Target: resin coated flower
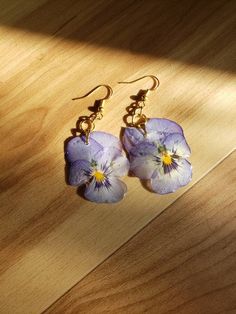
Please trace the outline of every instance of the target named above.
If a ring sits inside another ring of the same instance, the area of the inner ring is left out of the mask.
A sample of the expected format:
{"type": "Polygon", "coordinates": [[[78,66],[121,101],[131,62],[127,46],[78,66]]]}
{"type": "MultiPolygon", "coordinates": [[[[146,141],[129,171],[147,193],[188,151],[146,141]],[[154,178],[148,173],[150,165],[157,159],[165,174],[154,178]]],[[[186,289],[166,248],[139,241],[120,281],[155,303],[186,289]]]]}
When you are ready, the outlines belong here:
{"type": "Polygon", "coordinates": [[[133,174],[143,180],[149,180],[153,191],[160,194],[165,194],[173,192],[189,183],[192,177],[192,169],[191,165],[186,158],[190,156],[190,149],[185,139],[182,128],[179,125],[172,121],[167,119],[154,118],[148,120],[146,124],[146,136],[142,130],[133,127],[125,128],[123,139],[124,145],[130,157],[130,168],[133,174]]]}
{"type": "Polygon", "coordinates": [[[120,201],[124,196],[127,190],[125,183],[120,180],[119,177],[126,175],[129,169],[129,161],[122,153],[122,146],[118,138],[107,133],[101,132],[91,132],[89,139],[89,144],[85,145],[85,137],[75,137],[68,142],[66,149],[66,158],[69,163],[69,184],[76,186],[86,185],[85,193],[84,195],[88,200],[100,203],[114,203],[120,201]]]}

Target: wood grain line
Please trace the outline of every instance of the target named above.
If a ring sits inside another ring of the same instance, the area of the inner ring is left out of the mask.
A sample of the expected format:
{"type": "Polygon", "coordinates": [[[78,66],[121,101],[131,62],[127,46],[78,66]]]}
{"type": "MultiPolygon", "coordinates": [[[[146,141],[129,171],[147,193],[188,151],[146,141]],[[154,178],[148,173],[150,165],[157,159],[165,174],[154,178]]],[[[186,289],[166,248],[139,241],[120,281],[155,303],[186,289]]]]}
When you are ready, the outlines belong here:
{"type": "Polygon", "coordinates": [[[44,314],[55,313],[156,313],[211,314],[232,312],[236,311],[236,248],[235,244],[236,236],[236,198],[235,194],[236,172],[236,152],[228,157],[204,178],[176,201],[170,207],[112,255],[44,312],[44,314]],[[226,194],[222,194],[222,185],[226,194]]]}

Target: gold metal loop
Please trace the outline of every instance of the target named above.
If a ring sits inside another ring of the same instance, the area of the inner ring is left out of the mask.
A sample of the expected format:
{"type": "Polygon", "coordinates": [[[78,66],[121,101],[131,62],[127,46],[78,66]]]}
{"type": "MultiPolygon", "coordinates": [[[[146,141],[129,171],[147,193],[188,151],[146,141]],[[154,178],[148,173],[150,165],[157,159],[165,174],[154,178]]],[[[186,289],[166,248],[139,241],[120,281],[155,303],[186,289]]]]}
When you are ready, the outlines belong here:
{"type": "Polygon", "coordinates": [[[112,88],[108,85],[102,84],[100,85],[99,85],[94,88],[90,91],[84,95],[80,97],[73,98],[72,100],[75,100],[84,98],[88,96],[94,92],[96,90],[102,87],[105,87],[107,89],[107,93],[105,97],[100,99],[101,100],[109,99],[112,96],[113,92],[112,88]]]}
{"type": "Polygon", "coordinates": [[[133,117],[132,115],[132,123],[134,126],[139,128],[145,125],[147,121],[147,117],[143,114],[141,113],[137,114],[136,113],[133,117]]]}
{"type": "Polygon", "coordinates": [[[126,82],[117,82],[120,84],[131,84],[138,81],[143,79],[146,78],[152,78],[153,82],[153,83],[152,87],[147,90],[151,90],[149,91],[154,90],[158,88],[160,84],[160,82],[158,78],[156,76],[152,75],[146,75],[144,76],[143,76],[139,78],[132,81],[126,82]]]}
{"type": "Polygon", "coordinates": [[[91,132],[95,127],[94,121],[92,121],[90,117],[86,117],[80,121],[79,124],[79,128],[78,126],[79,131],[85,135],[85,142],[88,146],[89,142],[89,136],[91,132]]]}
{"type": "Polygon", "coordinates": [[[81,120],[79,123],[79,129],[80,131],[85,133],[89,131],[90,133],[95,127],[94,123],[89,117],[85,117],[87,118],[81,120]]]}

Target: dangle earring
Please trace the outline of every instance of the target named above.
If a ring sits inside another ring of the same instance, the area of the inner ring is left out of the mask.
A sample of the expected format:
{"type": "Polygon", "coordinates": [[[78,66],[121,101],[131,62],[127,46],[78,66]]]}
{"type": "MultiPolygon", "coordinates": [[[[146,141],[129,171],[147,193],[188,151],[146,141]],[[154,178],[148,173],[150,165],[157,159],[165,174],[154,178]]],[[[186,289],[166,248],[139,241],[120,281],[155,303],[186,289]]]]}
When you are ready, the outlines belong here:
{"type": "Polygon", "coordinates": [[[66,147],[66,159],[69,165],[69,176],[68,180],[70,185],[77,186],[85,185],[85,190],[84,194],[85,198],[91,201],[99,203],[114,203],[120,201],[124,196],[127,191],[125,183],[120,180],[120,177],[124,176],[128,173],[129,167],[129,161],[123,154],[121,141],[118,138],[108,133],[97,131],[93,131],[95,127],[95,120],[101,120],[103,117],[104,105],[105,101],[111,97],[113,92],[111,87],[107,85],[99,85],[83,96],[75,98],[72,100],[80,99],[88,96],[99,88],[103,87],[107,89],[107,95],[103,98],[95,101],[93,108],[93,112],[92,115],[80,117],[77,123],[76,131],[78,131],[79,135],[72,138],[68,143],[66,147]]]}
{"type": "Polygon", "coordinates": [[[125,118],[127,126],[124,131],[122,142],[129,156],[131,172],[142,180],[147,180],[146,183],[153,192],[160,194],[165,194],[173,192],[179,188],[186,185],[191,181],[192,175],[192,166],[186,158],[190,156],[191,151],[184,137],[183,129],[176,122],[163,118],[152,118],[148,119],[143,113],[143,109],[149,92],[155,90],[159,85],[159,81],[157,77],[153,75],[147,75],[130,82],[118,82],[121,83],[130,84],[142,79],[150,77],[153,81],[153,85],[148,89],[144,90],[140,90],[136,96],[130,97],[135,100],[128,108],[128,113],[125,118]]]}

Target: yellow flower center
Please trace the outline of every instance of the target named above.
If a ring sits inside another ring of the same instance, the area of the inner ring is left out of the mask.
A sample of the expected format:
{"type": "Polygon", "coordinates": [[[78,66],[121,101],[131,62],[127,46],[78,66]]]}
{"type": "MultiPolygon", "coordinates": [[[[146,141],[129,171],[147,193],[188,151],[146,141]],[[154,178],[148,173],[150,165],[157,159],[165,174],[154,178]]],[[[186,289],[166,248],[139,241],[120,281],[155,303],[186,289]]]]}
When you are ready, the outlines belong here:
{"type": "Polygon", "coordinates": [[[104,173],[99,171],[94,171],[93,175],[95,178],[97,182],[101,182],[104,181],[105,177],[104,173]]]}
{"type": "Polygon", "coordinates": [[[162,156],[162,162],[166,165],[170,165],[172,163],[172,159],[170,155],[168,153],[164,153],[162,156]]]}

